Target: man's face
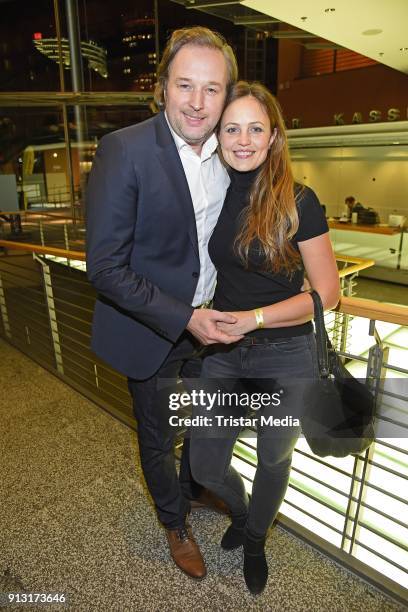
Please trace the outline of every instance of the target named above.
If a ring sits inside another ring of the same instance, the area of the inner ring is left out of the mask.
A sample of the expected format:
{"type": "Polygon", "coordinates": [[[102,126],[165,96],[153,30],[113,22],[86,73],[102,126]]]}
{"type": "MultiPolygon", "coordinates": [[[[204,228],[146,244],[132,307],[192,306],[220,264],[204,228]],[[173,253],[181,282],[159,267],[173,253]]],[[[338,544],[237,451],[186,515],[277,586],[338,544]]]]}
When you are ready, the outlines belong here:
{"type": "Polygon", "coordinates": [[[174,131],[199,154],[203,144],[213,132],[222,112],[226,95],[227,79],[227,66],[226,61],[221,51],[205,47],[192,45],[185,45],[178,52],[171,63],[169,70],[169,75],[165,90],[165,106],[168,119],[174,131]]]}

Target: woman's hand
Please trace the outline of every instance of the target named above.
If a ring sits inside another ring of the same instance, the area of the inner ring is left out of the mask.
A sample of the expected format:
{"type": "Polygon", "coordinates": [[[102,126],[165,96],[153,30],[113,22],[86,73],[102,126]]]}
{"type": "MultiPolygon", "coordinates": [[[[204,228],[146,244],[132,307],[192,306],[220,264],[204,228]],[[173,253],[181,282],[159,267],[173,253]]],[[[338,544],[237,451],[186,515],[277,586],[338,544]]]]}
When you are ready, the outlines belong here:
{"type": "Polygon", "coordinates": [[[228,314],[233,316],[238,320],[234,323],[217,322],[217,326],[219,330],[229,335],[243,335],[257,328],[256,320],[254,310],[249,311],[229,312],[228,314]]]}

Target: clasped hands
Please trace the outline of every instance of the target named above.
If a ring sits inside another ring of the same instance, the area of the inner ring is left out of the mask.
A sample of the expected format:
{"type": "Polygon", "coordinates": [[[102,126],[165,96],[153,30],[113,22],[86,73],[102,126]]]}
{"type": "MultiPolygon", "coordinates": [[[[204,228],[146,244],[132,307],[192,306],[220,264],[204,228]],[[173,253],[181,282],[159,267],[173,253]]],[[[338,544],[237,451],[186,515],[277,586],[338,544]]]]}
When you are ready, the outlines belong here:
{"type": "Polygon", "coordinates": [[[257,326],[255,317],[253,311],[232,312],[221,312],[216,310],[206,309],[195,309],[191,318],[187,326],[187,330],[191,333],[204,345],[208,345],[216,343],[231,344],[242,339],[247,332],[254,330],[257,326]]]}

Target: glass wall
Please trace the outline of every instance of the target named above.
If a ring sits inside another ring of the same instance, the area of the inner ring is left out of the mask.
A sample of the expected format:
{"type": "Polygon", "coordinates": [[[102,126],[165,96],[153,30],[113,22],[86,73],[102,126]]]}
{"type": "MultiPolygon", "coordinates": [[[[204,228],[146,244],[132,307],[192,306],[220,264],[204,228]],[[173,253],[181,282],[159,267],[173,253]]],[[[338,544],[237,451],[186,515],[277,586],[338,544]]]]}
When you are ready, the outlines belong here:
{"type": "Polygon", "coordinates": [[[156,77],[156,67],[160,53],[173,29],[187,25],[206,25],[223,33],[232,44],[239,58],[245,47],[245,28],[234,25],[229,21],[197,11],[187,11],[178,3],[162,0],[155,3],[151,0],[112,0],[101,3],[96,0],[41,0],[35,3],[20,3],[15,0],[4,0],[2,6],[0,58],[0,175],[2,182],[0,208],[3,212],[38,211],[65,207],[65,215],[83,219],[83,194],[97,143],[104,134],[128,125],[142,121],[151,115],[150,105],[156,77]]]}
{"type": "MultiPolygon", "coordinates": [[[[64,135],[63,118],[61,109],[53,106],[41,106],[43,107],[1,108],[1,115],[4,128],[2,134],[2,142],[5,152],[0,162],[0,180],[6,180],[15,184],[18,197],[18,209],[25,210],[52,206],[56,203],[69,202],[69,177],[67,173],[67,153],[64,135]]],[[[6,199],[4,192],[1,201],[1,209],[6,212],[15,210],[15,198],[10,190],[6,199]]]]}

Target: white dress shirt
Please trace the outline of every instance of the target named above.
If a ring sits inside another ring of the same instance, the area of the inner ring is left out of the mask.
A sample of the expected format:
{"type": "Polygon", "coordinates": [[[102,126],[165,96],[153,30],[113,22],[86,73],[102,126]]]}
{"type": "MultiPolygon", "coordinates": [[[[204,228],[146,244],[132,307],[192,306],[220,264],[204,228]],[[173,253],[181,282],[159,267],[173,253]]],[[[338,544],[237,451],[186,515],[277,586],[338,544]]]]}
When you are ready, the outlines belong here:
{"type": "Polygon", "coordinates": [[[198,306],[212,299],[215,290],[216,278],[216,271],[208,253],[208,243],[219,216],[230,181],[227,171],[220,161],[216,150],[218,143],[215,133],[205,142],[199,155],[178,135],[174,132],[165,112],[165,116],[176,145],[188,183],[195,213],[200,263],[200,274],[194,297],[191,306],[198,306]]]}

